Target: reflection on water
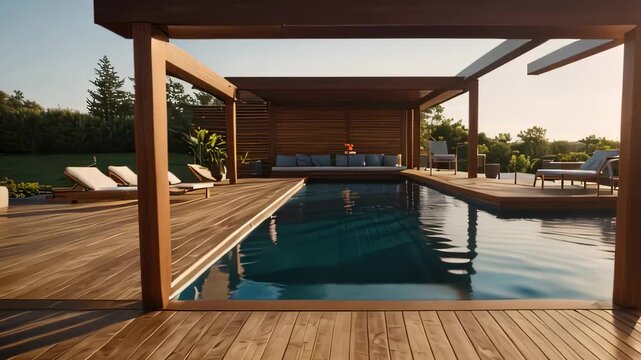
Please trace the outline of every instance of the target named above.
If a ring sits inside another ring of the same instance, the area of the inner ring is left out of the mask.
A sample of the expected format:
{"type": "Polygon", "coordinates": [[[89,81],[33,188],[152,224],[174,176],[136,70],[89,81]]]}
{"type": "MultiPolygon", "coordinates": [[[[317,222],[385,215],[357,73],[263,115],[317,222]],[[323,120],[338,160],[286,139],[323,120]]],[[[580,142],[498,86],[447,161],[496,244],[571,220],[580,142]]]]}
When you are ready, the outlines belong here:
{"type": "Polygon", "coordinates": [[[610,299],[612,284],[615,219],[607,216],[519,217],[502,218],[462,201],[416,183],[313,183],[308,185],[273,216],[258,227],[238,246],[228,253],[181,294],[180,299],[486,299],[543,298],[610,299]]]}

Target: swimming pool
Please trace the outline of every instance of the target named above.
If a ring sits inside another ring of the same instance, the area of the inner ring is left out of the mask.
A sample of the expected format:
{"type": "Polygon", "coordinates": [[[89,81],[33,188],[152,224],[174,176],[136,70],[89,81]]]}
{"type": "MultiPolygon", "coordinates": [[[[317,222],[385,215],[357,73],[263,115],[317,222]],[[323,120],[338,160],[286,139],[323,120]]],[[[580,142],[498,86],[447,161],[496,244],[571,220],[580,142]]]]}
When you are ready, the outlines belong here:
{"type": "Polygon", "coordinates": [[[178,295],[181,300],[200,300],[243,299],[248,300],[295,299],[356,300],[440,300],[541,298],[611,300],[614,254],[615,220],[611,215],[598,214],[575,216],[559,215],[540,217],[512,214],[507,218],[416,183],[404,182],[310,183],[239,244],[178,295]]]}

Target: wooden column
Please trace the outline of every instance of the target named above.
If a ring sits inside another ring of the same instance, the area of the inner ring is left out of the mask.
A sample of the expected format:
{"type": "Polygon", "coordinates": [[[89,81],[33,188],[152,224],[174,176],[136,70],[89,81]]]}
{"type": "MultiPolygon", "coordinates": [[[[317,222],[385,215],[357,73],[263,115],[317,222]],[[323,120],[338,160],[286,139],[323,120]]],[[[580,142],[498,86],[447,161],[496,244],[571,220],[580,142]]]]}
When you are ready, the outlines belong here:
{"type": "Polygon", "coordinates": [[[413,112],[413,146],[412,150],[414,154],[413,156],[414,162],[414,167],[420,170],[420,111],[420,107],[415,107],[412,112],[413,112]]]}
{"type": "Polygon", "coordinates": [[[615,263],[613,301],[616,306],[641,308],[641,262],[639,258],[641,254],[641,222],[638,217],[641,212],[641,62],[641,28],[638,27],[625,35],[621,133],[621,138],[619,170],[619,188],[617,205],[615,263]]]}
{"type": "Polygon", "coordinates": [[[226,138],[228,155],[227,164],[227,176],[231,184],[236,184],[238,179],[237,160],[236,133],[237,135],[236,126],[236,99],[231,99],[226,101],[226,138]]]}
{"type": "Polygon", "coordinates": [[[138,176],[138,211],[142,298],[144,307],[149,310],[163,309],[168,303],[171,290],[171,237],[169,199],[166,86],[166,77],[165,48],[168,38],[149,23],[137,23],[132,25],[134,49],[135,93],[135,136],[136,160],[138,176]]]}
{"type": "Polygon", "coordinates": [[[478,148],[478,125],[479,103],[479,99],[478,80],[471,82],[469,89],[469,115],[468,138],[468,178],[477,178],[478,160],[477,154],[478,148]]]}
{"type": "Polygon", "coordinates": [[[407,168],[410,169],[414,167],[413,148],[413,113],[411,109],[406,109],[406,140],[407,162],[407,168]]]}
{"type": "Polygon", "coordinates": [[[400,133],[400,137],[401,159],[401,165],[407,166],[407,138],[406,134],[407,130],[407,111],[403,109],[401,114],[400,133]]]}

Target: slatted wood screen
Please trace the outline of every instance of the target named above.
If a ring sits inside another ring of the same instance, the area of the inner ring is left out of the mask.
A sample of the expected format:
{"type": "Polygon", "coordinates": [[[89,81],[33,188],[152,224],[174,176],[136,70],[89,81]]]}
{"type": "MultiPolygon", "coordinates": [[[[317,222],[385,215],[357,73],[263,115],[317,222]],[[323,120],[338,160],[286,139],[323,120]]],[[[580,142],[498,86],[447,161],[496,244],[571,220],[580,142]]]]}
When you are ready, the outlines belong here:
{"type": "MultiPolygon", "coordinates": [[[[249,159],[254,160],[266,160],[271,158],[270,153],[270,127],[268,109],[266,104],[262,103],[237,103],[237,151],[238,155],[242,156],[249,151],[249,159]]],[[[224,106],[208,106],[206,107],[195,107],[193,110],[193,125],[221,134],[225,135],[225,110],[224,106]]],[[[244,178],[252,172],[250,166],[239,166],[239,175],[244,178]]]]}
{"type": "Polygon", "coordinates": [[[349,142],[355,144],[358,153],[379,153],[396,154],[401,153],[401,131],[402,109],[322,108],[310,108],[275,106],[271,108],[271,113],[276,125],[276,153],[281,154],[293,154],[297,153],[312,154],[330,154],[341,153],[345,150],[344,143],[349,142]]]}
{"type": "MultiPolygon", "coordinates": [[[[401,126],[403,113],[403,109],[378,109],[323,107],[310,108],[278,105],[267,106],[261,103],[238,103],[237,112],[237,146],[239,156],[249,152],[249,158],[273,161],[274,154],[335,154],[344,152],[346,141],[355,144],[358,153],[374,153],[397,154],[402,153],[401,126]],[[275,140],[274,144],[270,145],[273,136],[275,140]]],[[[225,117],[224,106],[194,107],[194,125],[219,133],[225,134],[225,117]]],[[[249,167],[241,167],[238,172],[243,176],[247,176],[250,171],[249,167]]]]}

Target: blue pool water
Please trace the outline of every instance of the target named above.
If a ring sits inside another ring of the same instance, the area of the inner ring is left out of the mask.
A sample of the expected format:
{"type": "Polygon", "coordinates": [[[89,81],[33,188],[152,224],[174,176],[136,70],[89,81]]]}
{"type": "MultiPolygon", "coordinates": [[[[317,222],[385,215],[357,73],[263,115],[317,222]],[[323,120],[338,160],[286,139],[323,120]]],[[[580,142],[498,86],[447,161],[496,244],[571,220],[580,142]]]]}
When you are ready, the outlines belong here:
{"type": "Polygon", "coordinates": [[[544,217],[494,214],[461,200],[411,182],[386,182],[382,183],[310,183],[279,210],[181,293],[179,299],[314,299],[425,300],[551,298],[610,300],[612,289],[615,217],[601,214],[570,216],[560,214],[544,217]]]}

